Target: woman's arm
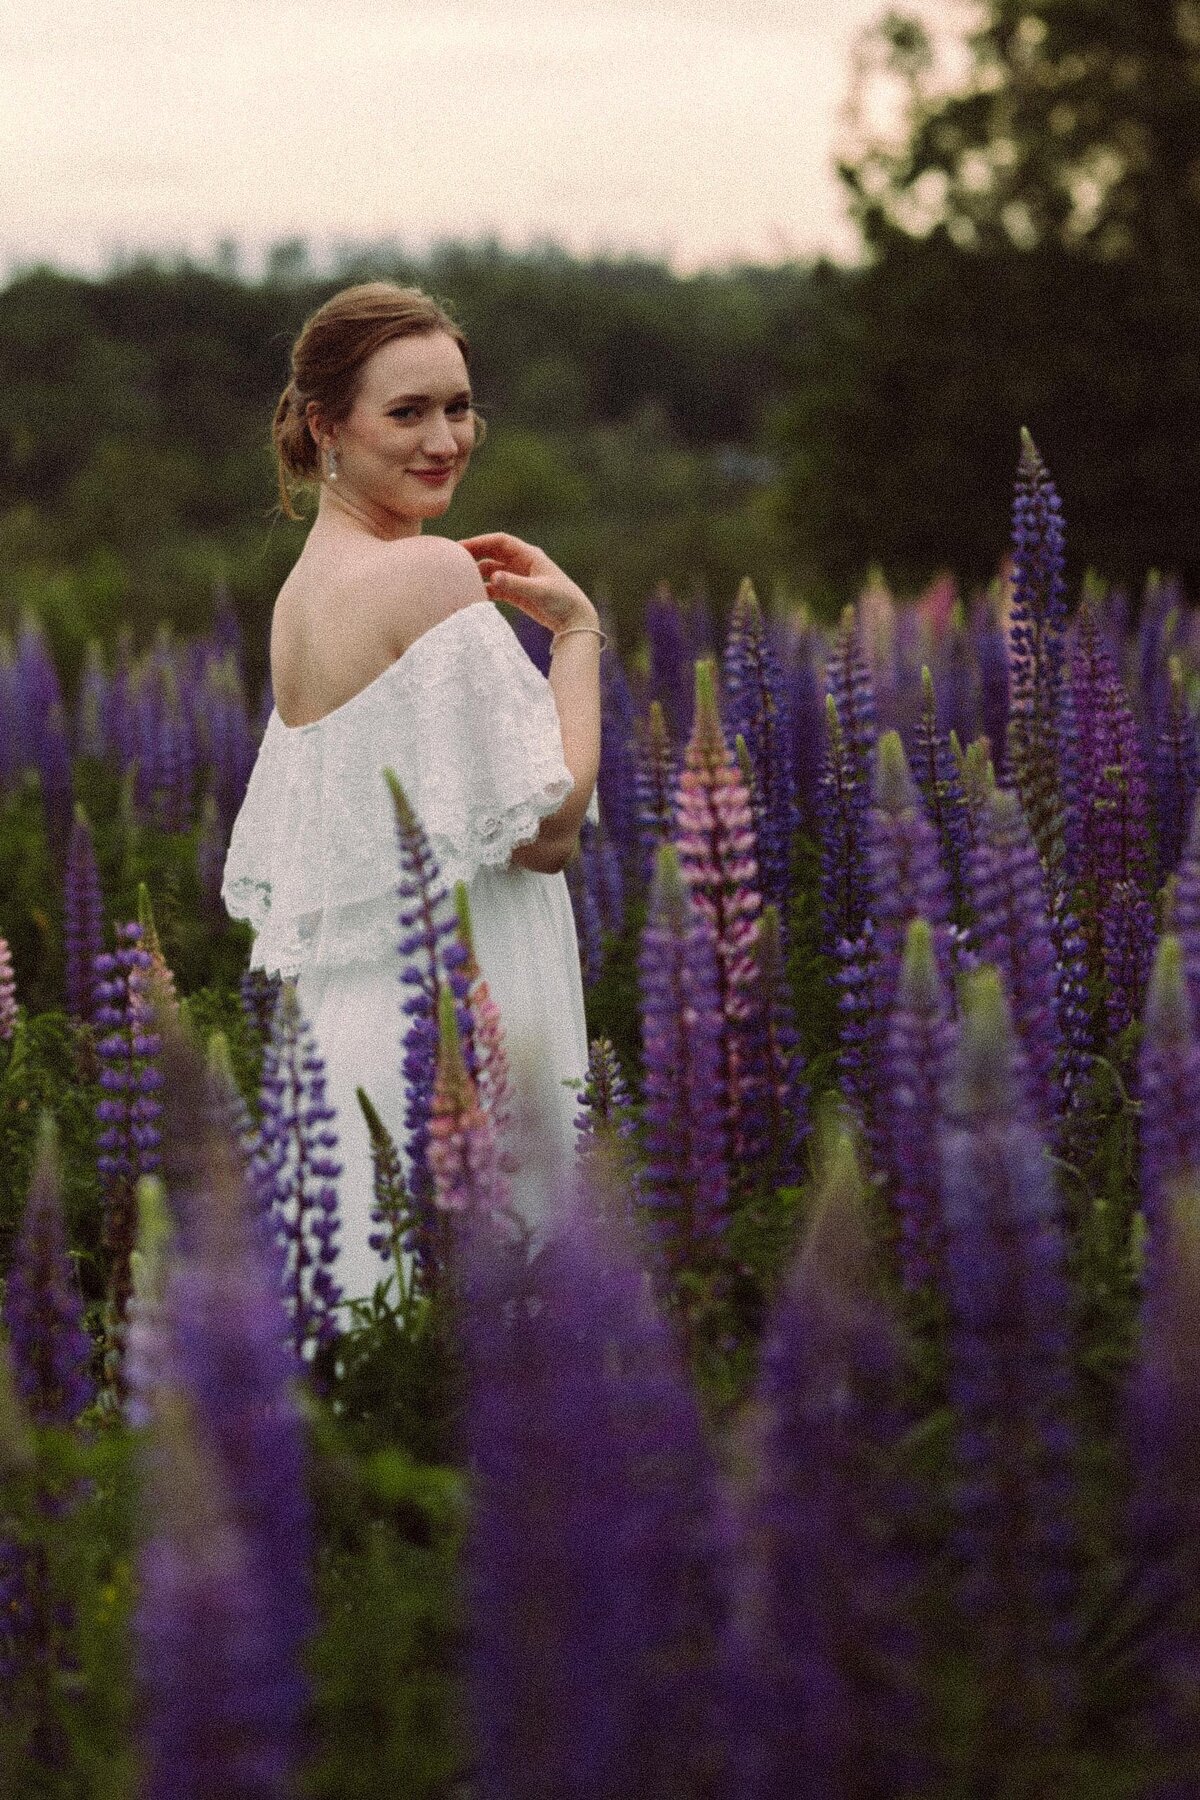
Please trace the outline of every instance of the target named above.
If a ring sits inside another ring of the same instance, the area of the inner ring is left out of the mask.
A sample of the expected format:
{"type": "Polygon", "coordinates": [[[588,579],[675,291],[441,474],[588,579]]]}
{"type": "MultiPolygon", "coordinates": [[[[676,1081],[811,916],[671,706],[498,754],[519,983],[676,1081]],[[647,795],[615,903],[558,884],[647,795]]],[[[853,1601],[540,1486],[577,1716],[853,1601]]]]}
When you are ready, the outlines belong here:
{"type": "MultiPolygon", "coordinates": [[[[574,632],[553,648],[549,678],[559,716],[565,761],[576,785],[557,812],[544,819],[535,839],[513,850],[510,862],[545,874],[562,871],[574,852],[598,774],[600,757],[599,637],[589,632],[574,632]]],[[[488,533],[460,541],[476,560],[489,596],[515,605],[554,633],[579,625],[599,628],[598,612],[583,590],[539,548],[505,533],[488,533]]]]}

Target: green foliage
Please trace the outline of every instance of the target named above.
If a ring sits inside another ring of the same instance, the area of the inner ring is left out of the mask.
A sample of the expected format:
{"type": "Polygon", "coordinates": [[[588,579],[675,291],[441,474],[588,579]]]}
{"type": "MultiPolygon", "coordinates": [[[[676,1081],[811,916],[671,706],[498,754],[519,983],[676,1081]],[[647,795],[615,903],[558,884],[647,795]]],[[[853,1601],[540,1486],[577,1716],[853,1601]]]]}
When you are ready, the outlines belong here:
{"type": "Polygon", "coordinates": [[[85,1297],[98,1304],[105,1288],[100,1259],[100,1206],[95,1154],[98,1065],[89,1031],[72,1023],[61,1011],[20,1018],[8,1056],[0,1067],[0,1267],[6,1268],[23,1211],[32,1168],[40,1111],[47,1108],[58,1126],[63,1205],[85,1297]]]}

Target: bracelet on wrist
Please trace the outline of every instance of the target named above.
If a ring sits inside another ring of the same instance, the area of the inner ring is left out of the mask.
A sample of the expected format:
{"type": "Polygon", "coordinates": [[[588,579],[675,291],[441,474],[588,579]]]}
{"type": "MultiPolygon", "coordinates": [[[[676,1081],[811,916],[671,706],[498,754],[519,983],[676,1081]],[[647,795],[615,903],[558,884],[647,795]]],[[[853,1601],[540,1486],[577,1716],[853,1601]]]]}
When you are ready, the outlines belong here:
{"type": "Polygon", "coordinates": [[[598,627],[580,625],[578,626],[565,628],[553,634],[551,645],[551,654],[560,639],[568,635],[585,632],[597,635],[600,639],[600,650],[603,651],[609,641],[606,633],[598,627]]]}

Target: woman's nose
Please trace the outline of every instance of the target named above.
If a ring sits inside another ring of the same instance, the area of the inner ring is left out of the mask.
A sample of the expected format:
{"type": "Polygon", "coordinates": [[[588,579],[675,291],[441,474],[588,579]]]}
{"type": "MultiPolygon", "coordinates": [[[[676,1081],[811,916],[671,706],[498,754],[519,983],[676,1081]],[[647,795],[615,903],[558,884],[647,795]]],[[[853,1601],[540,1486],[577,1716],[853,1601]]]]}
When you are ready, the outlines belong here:
{"type": "Polygon", "coordinates": [[[442,414],[435,422],[425,442],[426,452],[443,454],[456,452],[457,445],[446,416],[442,414]]]}

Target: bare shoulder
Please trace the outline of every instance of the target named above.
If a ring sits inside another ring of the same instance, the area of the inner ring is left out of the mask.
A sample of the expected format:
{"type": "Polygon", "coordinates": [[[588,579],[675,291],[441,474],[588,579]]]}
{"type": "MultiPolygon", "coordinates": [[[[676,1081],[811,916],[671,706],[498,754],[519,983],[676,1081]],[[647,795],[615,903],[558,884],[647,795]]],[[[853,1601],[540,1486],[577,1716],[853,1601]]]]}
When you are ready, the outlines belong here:
{"type": "Polygon", "coordinates": [[[421,633],[462,608],[489,597],[475,559],[463,545],[450,538],[422,535],[385,544],[375,562],[372,598],[396,654],[402,654],[421,633]]]}

